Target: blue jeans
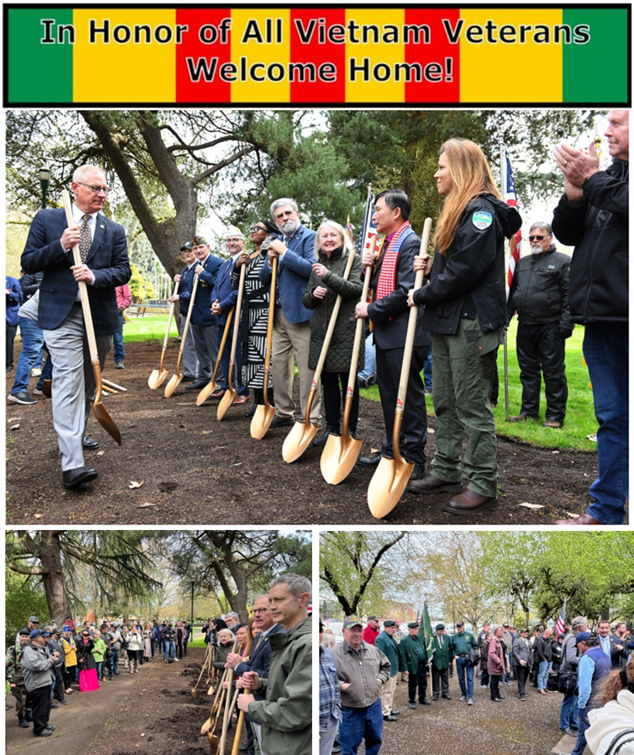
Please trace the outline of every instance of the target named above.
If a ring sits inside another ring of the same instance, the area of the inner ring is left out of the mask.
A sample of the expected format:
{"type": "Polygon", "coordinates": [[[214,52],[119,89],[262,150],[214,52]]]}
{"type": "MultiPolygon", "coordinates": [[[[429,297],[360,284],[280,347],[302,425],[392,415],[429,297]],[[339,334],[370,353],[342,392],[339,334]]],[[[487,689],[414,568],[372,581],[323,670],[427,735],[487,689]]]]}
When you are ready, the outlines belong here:
{"type": "Polygon", "coordinates": [[[464,695],[468,698],[473,698],[474,676],[474,667],[467,665],[467,656],[460,656],[456,658],[456,666],[458,678],[462,695],[464,695]],[[465,684],[465,669],[466,671],[466,687],[465,684]]]}
{"type": "Polygon", "coordinates": [[[97,676],[100,683],[102,678],[103,661],[99,662],[96,662],[97,672],[97,676]]]}
{"type": "Polygon", "coordinates": [[[625,502],[629,491],[628,436],[629,429],[628,420],[628,325],[624,323],[590,323],[586,325],[583,347],[584,358],[588,366],[592,386],[596,417],[599,424],[597,435],[598,463],[599,475],[589,490],[594,502],[588,507],[588,514],[603,524],[623,524],[625,520],[625,502]]]}
{"type": "Polygon", "coordinates": [[[561,729],[569,729],[572,727],[577,727],[578,705],[578,695],[573,691],[564,694],[564,697],[561,705],[560,714],[560,720],[559,725],[561,729]]]}
{"type": "Polygon", "coordinates": [[[383,721],[380,698],[367,707],[358,709],[348,708],[342,708],[342,720],[339,727],[339,739],[342,748],[341,755],[356,755],[361,742],[365,739],[365,749],[366,755],[378,755],[382,741],[383,721]]]}
{"type": "Polygon", "coordinates": [[[574,749],[572,750],[571,755],[582,755],[586,747],[586,738],[585,733],[590,726],[587,716],[588,712],[592,708],[587,707],[583,708],[579,708],[578,715],[578,727],[577,738],[574,749]]]}
{"type": "Polygon", "coordinates": [[[547,686],[548,674],[552,665],[552,661],[540,661],[539,666],[538,678],[537,682],[538,686],[538,690],[546,689],[547,686]]]}
{"type": "Polygon", "coordinates": [[[118,674],[119,652],[119,650],[111,650],[112,654],[111,658],[112,662],[112,673],[114,674],[118,674]]]}
{"type": "Polygon", "coordinates": [[[22,337],[23,344],[16,369],[14,382],[10,392],[16,394],[23,391],[27,391],[29,383],[31,368],[36,365],[42,351],[44,340],[42,331],[38,326],[36,321],[28,318],[18,317],[18,323],[22,337]]]}
{"type": "Polygon", "coordinates": [[[123,362],[125,355],[123,340],[123,331],[124,319],[123,312],[119,311],[119,330],[113,334],[114,358],[115,363],[123,362]]]}
{"type": "Polygon", "coordinates": [[[431,346],[428,355],[425,361],[423,369],[425,390],[430,392],[432,389],[432,351],[431,346]]]}
{"type": "Polygon", "coordinates": [[[165,660],[168,660],[168,657],[175,658],[175,641],[168,641],[164,640],[164,646],[165,660]]]}
{"type": "Polygon", "coordinates": [[[373,339],[373,334],[370,334],[367,338],[365,344],[365,366],[363,371],[357,373],[357,377],[360,377],[366,379],[376,372],[376,348],[373,339]]]}

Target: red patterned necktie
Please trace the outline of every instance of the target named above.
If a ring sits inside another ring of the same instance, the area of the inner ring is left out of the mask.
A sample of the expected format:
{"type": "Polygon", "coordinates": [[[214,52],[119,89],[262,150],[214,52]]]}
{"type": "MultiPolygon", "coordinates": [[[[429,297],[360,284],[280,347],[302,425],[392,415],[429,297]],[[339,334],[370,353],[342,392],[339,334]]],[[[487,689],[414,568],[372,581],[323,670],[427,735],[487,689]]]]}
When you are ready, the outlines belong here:
{"type": "Polygon", "coordinates": [[[82,220],[82,224],[80,228],[80,236],[79,247],[81,262],[84,263],[90,251],[92,240],[91,233],[88,224],[90,218],[90,214],[84,214],[82,220]]]}

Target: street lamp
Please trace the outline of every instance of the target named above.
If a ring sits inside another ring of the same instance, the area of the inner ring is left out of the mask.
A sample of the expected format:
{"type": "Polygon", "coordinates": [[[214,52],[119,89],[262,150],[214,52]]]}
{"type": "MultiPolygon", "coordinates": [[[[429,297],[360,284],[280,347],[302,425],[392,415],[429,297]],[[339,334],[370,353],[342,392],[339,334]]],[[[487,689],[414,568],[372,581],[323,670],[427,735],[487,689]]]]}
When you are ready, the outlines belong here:
{"type": "Polygon", "coordinates": [[[41,189],[42,201],[42,209],[45,209],[47,205],[47,191],[49,186],[50,180],[50,169],[44,167],[39,170],[40,185],[41,189]]]}
{"type": "Polygon", "coordinates": [[[193,641],[194,625],[194,591],[195,581],[191,580],[191,623],[192,639],[193,641]]]}

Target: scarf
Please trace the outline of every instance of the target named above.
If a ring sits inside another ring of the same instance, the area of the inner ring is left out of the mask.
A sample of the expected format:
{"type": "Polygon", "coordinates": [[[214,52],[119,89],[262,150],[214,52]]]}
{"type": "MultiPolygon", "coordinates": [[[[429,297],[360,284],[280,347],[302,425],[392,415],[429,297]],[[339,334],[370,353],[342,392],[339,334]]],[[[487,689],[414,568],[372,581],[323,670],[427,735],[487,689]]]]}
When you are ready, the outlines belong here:
{"type": "Polygon", "coordinates": [[[397,262],[401,246],[404,240],[414,232],[409,222],[405,221],[392,236],[386,250],[381,252],[382,256],[382,263],[376,290],[375,299],[377,301],[393,292],[395,287],[395,279],[397,262]]]}

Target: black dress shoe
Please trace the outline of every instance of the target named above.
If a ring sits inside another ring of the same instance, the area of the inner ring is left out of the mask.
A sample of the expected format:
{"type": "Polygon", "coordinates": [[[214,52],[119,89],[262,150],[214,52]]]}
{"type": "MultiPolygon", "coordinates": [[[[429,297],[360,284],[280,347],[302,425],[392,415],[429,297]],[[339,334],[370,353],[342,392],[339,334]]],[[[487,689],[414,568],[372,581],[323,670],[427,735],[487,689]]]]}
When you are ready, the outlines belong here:
{"type": "Polygon", "coordinates": [[[193,383],[184,389],[190,391],[197,390],[202,390],[206,386],[207,386],[210,380],[204,379],[202,380],[197,380],[193,383]]]}
{"type": "Polygon", "coordinates": [[[391,715],[384,715],[383,718],[384,721],[389,721],[393,722],[398,720],[397,719],[395,716],[391,715]]]}
{"type": "Polygon", "coordinates": [[[66,705],[68,704],[66,700],[60,700],[59,703],[61,705],[66,705]]]}
{"type": "Polygon", "coordinates": [[[255,402],[253,404],[244,414],[245,417],[250,419],[251,418],[255,415],[258,405],[260,405],[255,402]]]}
{"type": "Polygon", "coordinates": [[[432,698],[432,701],[437,701],[439,699],[438,695],[434,695],[432,698]]]}
{"type": "Polygon", "coordinates": [[[442,697],[444,699],[451,700],[451,695],[449,694],[443,694],[442,697]]]}
{"type": "Polygon", "coordinates": [[[410,702],[409,705],[410,709],[416,710],[416,704],[414,702],[410,702]]]}
{"type": "Polygon", "coordinates": [[[374,468],[378,466],[382,457],[381,450],[371,455],[366,457],[358,457],[357,463],[361,466],[365,467],[374,468]]]}
{"type": "Polygon", "coordinates": [[[86,450],[95,450],[99,447],[100,443],[87,435],[84,435],[83,440],[83,448],[86,450]]]}
{"type": "Polygon", "coordinates": [[[270,424],[270,428],[290,426],[294,425],[294,420],[292,416],[288,417],[282,416],[275,414],[270,424]]]}
{"type": "Polygon", "coordinates": [[[339,436],[339,428],[327,427],[323,434],[318,438],[313,441],[313,446],[318,447],[323,447],[326,445],[329,435],[339,436]]]}
{"type": "Polygon", "coordinates": [[[74,489],[84,483],[89,482],[97,478],[98,474],[96,470],[83,467],[68,470],[63,472],[63,487],[68,490],[74,489]]]}
{"type": "Polygon", "coordinates": [[[425,700],[419,700],[419,704],[424,705],[431,705],[431,701],[427,699],[423,699],[425,700]]]}
{"type": "Polygon", "coordinates": [[[59,704],[55,703],[51,703],[50,706],[53,709],[59,708],[59,704]]]}
{"type": "Polygon", "coordinates": [[[391,710],[390,715],[395,716],[399,715],[401,711],[399,710],[391,710]]]}
{"type": "Polygon", "coordinates": [[[182,378],[181,382],[184,383],[190,383],[195,381],[197,379],[193,376],[190,376],[186,375],[182,378]]]}
{"type": "Polygon", "coordinates": [[[44,729],[44,730],[38,733],[34,732],[34,736],[39,737],[47,737],[51,736],[53,732],[49,729],[44,729]]]}
{"type": "Polygon", "coordinates": [[[53,731],[55,731],[56,727],[53,725],[47,724],[46,727],[46,729],[52,732],[53,731]]]}

